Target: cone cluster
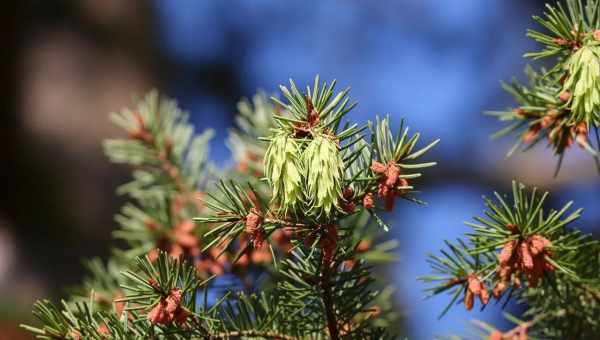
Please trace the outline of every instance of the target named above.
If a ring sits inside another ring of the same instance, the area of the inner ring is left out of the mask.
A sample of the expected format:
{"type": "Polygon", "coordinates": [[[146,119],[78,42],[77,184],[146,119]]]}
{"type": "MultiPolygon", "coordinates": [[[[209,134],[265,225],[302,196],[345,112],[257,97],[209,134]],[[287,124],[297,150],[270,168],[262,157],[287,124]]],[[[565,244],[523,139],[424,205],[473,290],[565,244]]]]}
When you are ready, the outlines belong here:
{"type": "MultiPolygon", "coordinates": [[[[524,143],[531,143],[536,139],[542,130],[548,131],[547,136],[549,143],[560,150],[571,147],[575,141],[580,147],[585,148],[589,146],[588,135],[588,130],[587,123],[581,122],[575,125],[568,125],[564,118],[559,118],[557,110],[549,110],[542,118],[540,121],[530,126],[528,130],[523,134],[522,139],[524,143]]],[[[571,94],[568,92],[563,92],[560,97],[568,98],[571,94]]]]}
{"type": "Polygon", "coordinates": [[[467,283],[465,287],[464,305],[467,310],[471,310],[473,308],[475,297],[478,297],[482,305],[486,305],[489,301],[489,293],[484,283],[474,274],[470,274],[467,278],[467,283]]]}
{"type": "MultiPolygon", "coordinates": [[[[521,287],[520,276],[524,274],[530,287],[537,287],[543,278],[545,272],[552,272],[556,269],[547,259],[553,255],[550,250],[551,242],[547,239],[539,234],[535,234],[525,239],[513,240],[506,242],[499,255],[499,265],[497,271],[497,275],[499,280],[493,291],[494,298],[499,298],[504,291],[508,288],[511,283],[517,287],[521,287]]],[[[510,225],[508,229],[516,233],[519,229],[513,225],[510,225]]]]}
{"type": "Polygon", "coordinates": [[[375,174],[379,175],[378,188],[377,195],[378,193],[379,198],[383,199],[385,203],[385,210],[390,211],[394,209],[395,197],[403,193],[403,189],[400,188],[409,185],[406,179],[400,177],[401,172],[399,167],[395,163],[391,162],[386,165],[376,161],[372,161],[371,169],[375,174]]]}
{"type": "Polygon", "coordinates": [[[181,307],[182,293],[180,289],[175,288],[171,290],[167,296],[160,299],[160,300],[151,310],[147,315],[149,322],[153,324],[168,325],[174,322],[179,325],[184,324],[189,313],[181,307]]]}

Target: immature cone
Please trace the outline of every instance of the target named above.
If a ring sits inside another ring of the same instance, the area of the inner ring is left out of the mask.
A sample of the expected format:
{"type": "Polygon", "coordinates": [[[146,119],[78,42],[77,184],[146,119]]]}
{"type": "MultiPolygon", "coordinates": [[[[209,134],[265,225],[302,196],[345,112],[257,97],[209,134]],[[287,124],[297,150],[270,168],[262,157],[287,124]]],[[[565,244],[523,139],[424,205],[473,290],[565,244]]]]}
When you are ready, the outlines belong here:
{"type": "Polygon", "coordinates": [[[324,135],[316,135],[303,152],[303,160],[304,166],[307,172],[308,197],[310,205],[310,214],[316,216],[324,215],[329,216],[336,206],[342,194],[342,183],[344,176],[344,166],[341,154],[337,144],[334,140],[324,135]]]}
{"type": "Polygon", "coordinates": [[[259,211],[255,208],[251,208],[249,214],[245,217],[246,228],[245,230],[252,240],[254,248],[259,248],[263,245],[265,238],[265,233],[262,227],[262,218],[259,211]]]}
{"type": "Polygon", "coordinates": [[[540,254],[546,250],[547,248],[551,246],[551,242],[547,239],[540,235],[535,235],[531,236],[528,241],[531,251],[532,256],[536,256],[540,254]]]}
{"type": "Polygon", "coordinates": [[[474,302],[474,295],[468,288],[465,293],[464,302],[465,307],[467,310],[471,310],[473,308],[474,302]]]}
{"type": "Polygon", "coordinates": [[[386,166],[383,164],[379,162],[375,161],[373,161],[371,167],[371,169],[374,173],[379,174],[384,174],[386,170],[386,166]]]}
{"type": "Polygon", "coordinates": [[[467,280],[468,286],[468,290],[470,290],[473,294],[477,296],[480,295],[481,291],[481,283],[478,278],[474,275],[469,275],[468,279],[467,280]]]}
{"type": "Polygon", "coordinates": [[[465,293],[464,302],[466,309],[468,310],[472,309],[474,302],[474,297],[479,297],[480,301],[482,305],[486,305],[489,301],[489,293],[483,282],[474,274],[470,274],[467,278],[467,284],[465,293]]]}
{"type": "Polygon", "coordinates": [[[568,91],[564,91],[559,95],[559,99],[563,102],[568,102],[571,97],[571,93],[568,91]]]}
{"type": "Polygon", "coordinates": [[[577,118],[578,122],[584,120],[588,122],[597,117],[597,113],[600,108],[600,46],[594,45],[589,45],[582,47],[568,57],[566,64],[568,69],[569,76],[564,85],[563,90],[571,93],[571,99],[570,108],[577,118]]]}
{"type": "Polygon", "coordinates": [[[501,266],[507,265],[512,257],[513,255],[514,249],[517,241],[508,241],[503,247],[499,255],[499,262],[501,266]]]}
{"type": "Polygon", "coordinates": [[[393,164],[389,164],[385,172],[386,179],[385,180],[385,185],[388,187],[395,187],[393,186],[397,183],[400,173],[400,169],[397,165],[393,164]]]}
{"type": "Polygon", "coordinates": [[[299,157],[300,153],[300,149],[296,141],[292,138],[283,133],[274,136],[270,143],[265,155],[265,174],[273,191],[272,197],[273,203],[278,204],[284,213],[296,207],[301,202],[302,188],[302,182],[300,162],[299,157]]]}
{"type": "Polygon", "coordinates": [[[404,187],[408,185],[407,180],[399,177],[401,172],[399,167],[395,163],[391,162],[386,165],[376,161],[372,162],[371,169],[374,173],[379,175],[378,188],[378,196],[384,200],[384,204],[385,210],[389,211],[393,210],[395,197],[404,191],[398,187],[404,187]]]}
{"type": "Polygon", "coordinates": [[[504,291],[507,289],[511,280],[513,284],[516,288],[521,287],[520,276],[525,274],[529,287],[537,287],[539,283],[544,277],[544,273],[554,271],[554,267],[547,259],[551,254],[549,247],[551,247],[551,242],[547,239],[539,234],[535,234],[524,240],[516,240],[508,241],[503,247],[498,257],[498,261],[497,276],[499,280],[494,288],[492,293],[495,298],[499,299],[504,291]]]}
{"type": "Polygon", "coordinates": [[[533,258],[530,251],[529,246],[526,242],[522,242],[520,245],[520,251],[521,263],[523,267],[527,270],[532,270],[534,266],[533,258]]]}
{"type": "Polygon", "coordinates": [[[175,321],[175,322],[180,325],[186,322],[188,314],[181,306],[182,298],[182,293],[180,289],[175,288],[165,297],[161,298],[159,302],[152,309],[147,315],[149,322],[153,324],[168,325],[175,321]]]}

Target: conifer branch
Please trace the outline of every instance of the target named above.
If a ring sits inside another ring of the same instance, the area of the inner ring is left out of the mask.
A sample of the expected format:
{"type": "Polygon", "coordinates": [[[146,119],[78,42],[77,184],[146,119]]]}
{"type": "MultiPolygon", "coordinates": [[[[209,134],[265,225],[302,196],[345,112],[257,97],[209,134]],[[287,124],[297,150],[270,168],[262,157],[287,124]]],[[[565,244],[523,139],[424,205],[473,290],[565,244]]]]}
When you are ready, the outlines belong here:
{"type": "Polygon", "coordinates": [[[173,103],[153,92],[140,102],[135,110],[113,115],[113,120],[130,134],[128,139],[110,140],[105,143],[106,153],[112,161],[135,166],[134,179],[118,190],[133,198],[116,218],[121,227],[113,235],[128,242],[126,249],[115,249],[111,261],[105,266],[97,260],[89,262],[90,276],[72,298],[59,307],[43,300],[36,305],[34,312],[42,327],[23,326],[42,338],[89,339],[218,339],[254,337],[288,339],[313,338],[389,338],[386,330],[398,317],[391,309],[389,287],[382,292],[374,290],[370,264],[393,260],[394,242],[373,242],[380,231],[374,203],[364,199],[379,186],[404,198],[411,188],[406,182],[422,175],[411,170],[429,167],[435,163],[411,163],[438,142],[416,150],[418,134],[409,137],[403,127],[403,135],[393,139],[386,119],[377,123],[377,129],[341,121],[354,106],[348,100],[348,89],[335,93],[335,83],[321,83],[317,77],[313,86],[301,93],[292,81],[289,88],[281,87],[286,102],[275,99],[275,105],[269,104],[261,93],[252,102],[242,101],[239,106],[238,129],[232,131],[228,142],[238,163],[231,177],[242,177],[243,186],[225,177],[219,180],[215,189],[203,185],[211,178],[206,153],[207,132],[195,138],[185,115],[173,103]],[[264,294],[254,294],[252,285],[245,285],[247,292],[228,292],[209,306],[207,292],[216,287],[212,280],[229,270],[245,283],[250,275],[257,273],[266,277],[257,283],[268,289],[264,294]],[[385,162],[394,174],[373,173],[372,158],[380,159],[391,151],[394,157],[385,162]],[[198,296],[204,292],[203,306],[198,296]],[[364,134],[372,133],[370,143],[364,134]],[[258,179],[264,174],[267,181],[258,179]]]}

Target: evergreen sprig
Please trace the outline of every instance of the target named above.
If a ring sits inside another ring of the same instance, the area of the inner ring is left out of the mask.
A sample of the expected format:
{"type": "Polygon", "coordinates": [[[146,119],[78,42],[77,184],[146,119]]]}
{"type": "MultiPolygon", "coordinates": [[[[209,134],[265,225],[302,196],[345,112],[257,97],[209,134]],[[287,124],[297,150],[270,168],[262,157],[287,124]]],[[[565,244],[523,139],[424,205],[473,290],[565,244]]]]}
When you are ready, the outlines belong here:
{"type": "Polygon", "coordinates": [[[560,1],[554,6],[546,4],[546,11],[543,16],[534,16],[534,20],[543,27],[545,31],[528,30],[528,36],[545,47],[542,51],[525,54],[525,57],[549,60],[550,70],[543,68],[538,72],[528,65],[525,72],[529,81],[529,85],[522,85],[517,80],[503,86],[515,99],[519,106],[503,111],[489,112],[502,121],[508,121],[512,123],[492,136],[497,137],[516,132],[517,142],[508,155],[524,143],[524,151],[546,139],[548,144],[559,157],[557,172],[560,166],[564,152],[576,142],[580,147],[593,156],[598,164],[600,141],[598,129],[600,106],[600,20],[599,2],[595,0],[582,1],[578,0],[566,0],[564,6],[560,1]],[[595,139],[595,147],[589,139],[595,139]],[[595,137],[591,138],[592,129],[595,137]]]}
{"type": "Polygon", "coordinates": [[[392,138],[387,118],[365,126],[342,121],[355,104],[349,104],[348,89],[335,93],[335,82],[322,84],[317,76],[314,85],[302,94],[291,80],[289,89],[281,87],[285,102],[276,99],[269,105],[263,93],[239,104],[238,129],[232,130],[228,143],[234,152],[236,168],[223,171],[216,187],[204,185],[215,178],[205,152],[210,132],[195,137],[185,115],[173,102],[152,92],[142,100],[134,111],[125,110],[112,116],[114,121],[128,133],[127,138],[107,141],[104,148],[111,161],[135,166],[134,180],[118,190],[132,199],[115,218],[120,227],[113,236],[126,242],[125,248],[115,249],[107,266],[97,259],[88,263],[90,275],[71,297],[58,306],[43,300],[36,305],[34,313],[42,326],[23,326],[42,338],[74,339],[219,339],[242,338],[303,339],[391,338],[398,318],[389,299],[392,290],[373,276],[372,265],[394,260],[395,241],[381,241],[381,220],[375,213],[374,193],[388,201],[396,196],[407,198],[413,187],[405,182],[421,175],[410,170],[428,167],[436,163],[412,163],[438,142],[417,150],[418,134],[409,136],[407,128],[401,127],[401,136],[392,138]],[[390,170],[379,172],[372,170],[377,161],[383,161],[390,170]],[[231,281],[224,293],[216,289],[222,280],[231,281]],[[236,282],[243,283],[243,290],[235,291],[236,282]],[[209,291],[218,298],[209,302],[209,291]]]}
{"type": "MultiPolygon", "coordinates": [[[[447,243],[449,251],[442,251],[442,256],[430,255],[429,263],[435,275],[422,277],[423,281],[433,285],[428,290],[431,296],[449,291],[453,297],[442,315],[462,296],[466,309],[473,307],[475,297],[479,297],[483,308],[487,305],[491,296],[500,301],[506,295],[505,304],[513,295],[529,306],[525,316],[537,320],[526,327],[536,327],[538,333],[555,339],[572,333],[575,327],[591,335],[598,331],[597,322],[588,315],[597,311],[600,295],[597,289],[600,279],[597,268],[599,243],[570,226],[580,217],[581,209],[568,213],[572,202],[557,210],[544,208],[549,192],[540,194],[535,188],[528,192],[524,185],[513,182],[512,202],[495,192],[495,200],[484,198],[486,209],[484,217],[474,217],[474,222],[465,222],[472,230],[464,235],[468,238],[455,244],[447,243]],[[578,304],[579,308],[572,309],[570,316],[565,315],[565,310],[570,310],[578,304]],[[578,321],[567,321],[574,317],[578,321]]],[[[527,330],[522,327],[516,333],[527,330]]]]}
{"type": "Polygon", "coordinates": [[[392,139],[387,119],[364,127],[348,123],[342,126],[340,121],[353,105],[348,105],[347,90],[334,94],[334,85],[320,84],[317,76],[314,86],[301,93],[292,81],[289,90],[282,86],[282,93],[288,103],[274,99],[283,109],[285,116],[276,114],[273,119],[278,124],[265,139],[268,145],[265,155],[265,174],[267,182],[272,189],[271,198],[259,202],[255,191],[232,182],[219,184],[220,195],[209,195],[206,205],[213,211],[208,216],[196,218],[197,222],[213,224],[214,228],[204,235],[210,240],[207,247],[224,243],[224,248],[245,236],[252,240],[251,247],[258,249],[268,244],[275,257],[272,245],[275,232],[287,231],[290,236],[291,247],[285,257],[273,260],[279,281],[275,289],[276,295],[282,298],[287,324],[293,326],[287,333],[319,338],[326,336],[336,339],[343,337],[362,337],[372,334],[385,335],[372,323],[375,313],[369,311],[378,294],[370,287],[374,283],[364,259],[388,260],[389,245],[374,247],[374,251],[365,251],[354,238],[366,224],[369,214],[363,214],[374,208],[374,202],[364,202],[367,195],[373,196],[378,184],[387,188],[391,199],[402,190],[413,188],[401,184],[408,178],[417,178],[420,174],[400,174],[400,166],[410,169],[428,167],[436,164],[410,162],[426,153],[437,141],[421,149],[415,150],[419,135],[408,137],[408,131],[403,128],[402,135],[392,139]],[[385,163],[399,170],[397,174],[374,173],[371,169],[374,157],[385,157],[389,154],[382,148],[393,148],[393,154],[385,163]],[[370,125],[373,137],[368,142],[362,134],[370,125]],[[350,219],[362,221],[353,225],[350,219]]]}

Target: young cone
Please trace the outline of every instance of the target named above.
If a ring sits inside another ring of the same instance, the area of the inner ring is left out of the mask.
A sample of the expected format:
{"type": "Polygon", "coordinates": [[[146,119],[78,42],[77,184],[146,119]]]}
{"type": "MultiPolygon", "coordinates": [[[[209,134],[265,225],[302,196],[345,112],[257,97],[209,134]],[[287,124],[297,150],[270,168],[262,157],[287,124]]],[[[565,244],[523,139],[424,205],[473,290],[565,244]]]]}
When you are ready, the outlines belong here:
{"type": "Polygon", "coordinates": [[[342,195],[342,185],[344,164],[336,142],[327,136],[318,135],[310,142],[303,155],[304,163],[307,173],[308,195],[311,206],[310,211],[311,215],[319,216],[323,214],[329,216],[338,203],[338,201],[342,195]]]}
{"type": "Polygon", "coordinates": [[[277,204],[284,213],[294,209],[301,202],[302,185],[301,170],[298,157],[300,153],[300,149],[296,141],[292,138],[284,134],[280,134],[273,137],[266,152],[265,159],[265,173],[273,190],[272,203],[277,204]]]}

